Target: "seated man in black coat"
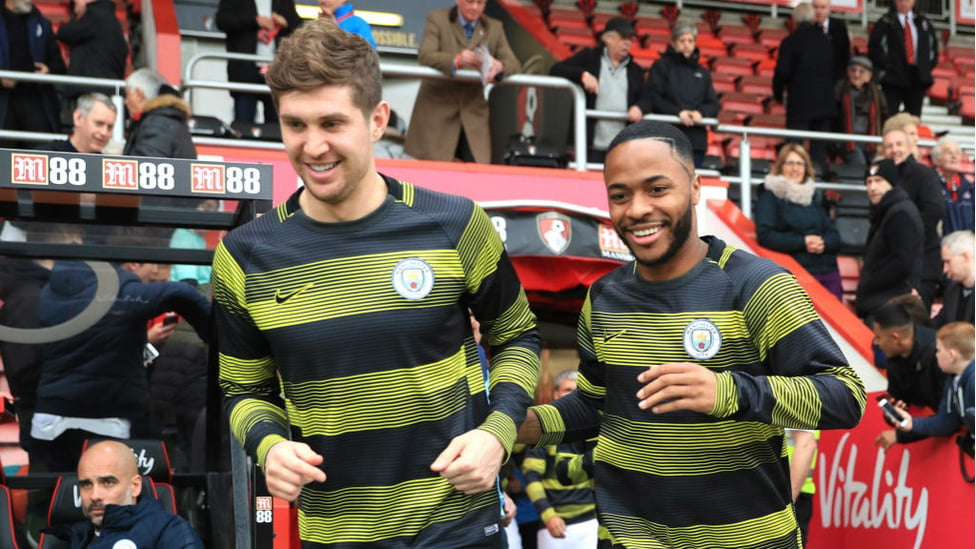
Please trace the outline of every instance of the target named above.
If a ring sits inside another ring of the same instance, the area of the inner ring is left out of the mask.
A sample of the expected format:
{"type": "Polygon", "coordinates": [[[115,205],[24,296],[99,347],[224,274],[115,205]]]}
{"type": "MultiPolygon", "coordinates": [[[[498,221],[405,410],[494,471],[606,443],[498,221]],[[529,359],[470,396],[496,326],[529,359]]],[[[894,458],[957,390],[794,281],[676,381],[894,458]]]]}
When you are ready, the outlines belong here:
{"type": "MultiPolygon", "coordinates": [[[[586,108],[600,110],[626,112],[628,122],[637,122],[650,109],[649,100],[643,96],[644,69],[634,62],[628,53],[636,32],[631,24],[621,16],[608,20],[601,36],[603,46],[583,49],[572,56],[554,65],[550,71],[550,75],[563,77],[582,86],[586,95],[586,108]]],[[[603,162],[606,147],[614,137],[626,124],[620,121],[587,119],[587,139],[590,150],[586,158],[593,162],[603,162]]]]}

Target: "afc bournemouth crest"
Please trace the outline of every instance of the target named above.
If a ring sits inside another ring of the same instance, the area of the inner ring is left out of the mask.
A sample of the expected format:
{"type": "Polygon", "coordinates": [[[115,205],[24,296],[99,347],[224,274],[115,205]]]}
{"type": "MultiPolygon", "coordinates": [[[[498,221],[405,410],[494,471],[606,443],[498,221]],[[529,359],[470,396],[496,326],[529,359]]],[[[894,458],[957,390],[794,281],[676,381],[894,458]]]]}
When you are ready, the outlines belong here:
{"type": "Polygon", "coordinates": [[[536,225],[541,239],[548,249],[558,255],[565,251],[568,247],[572,239],[571,221],[568,216],[555,212],[544,212],[536,216],[536,225]]]}
{"type": "Polygon", "coordinates": [[[684,330],[683,343],[685,349],[689,356],[697,360],[708,360],[715,356],[718,352],[721,346],[721,335],[716,325],[709,320],[705,319],[696,319],[688,324],[684,330]]]}
{"type": "Polygon", "coordinates": [[[408,300],[421,300],[431,292],[434,282],[434,274],[430,265],[421,258],[407,258],[398,262],[393,271],[392,278],[392,284],[397,293],[408,300]]]}

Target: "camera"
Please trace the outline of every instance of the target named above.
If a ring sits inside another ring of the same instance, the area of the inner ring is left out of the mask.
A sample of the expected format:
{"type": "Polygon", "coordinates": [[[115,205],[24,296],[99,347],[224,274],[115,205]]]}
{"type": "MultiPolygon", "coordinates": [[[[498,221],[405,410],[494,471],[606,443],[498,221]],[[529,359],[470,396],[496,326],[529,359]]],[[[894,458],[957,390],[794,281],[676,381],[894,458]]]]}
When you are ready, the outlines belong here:
{"type": "Polygon", "coordinates": [[[889,420],[900,427],[905,427],[907,424],[907,418],[905,419],[899,414],[895,406],[885,398],[880,398],[878,401],[878,405],[889,420]]]}

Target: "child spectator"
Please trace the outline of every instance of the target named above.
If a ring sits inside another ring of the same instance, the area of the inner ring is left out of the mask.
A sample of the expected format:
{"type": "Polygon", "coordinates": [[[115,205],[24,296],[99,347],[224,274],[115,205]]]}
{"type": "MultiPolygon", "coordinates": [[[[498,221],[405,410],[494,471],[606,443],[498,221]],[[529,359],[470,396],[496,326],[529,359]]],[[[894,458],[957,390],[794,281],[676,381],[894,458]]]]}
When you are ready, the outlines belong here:
{"type": "Polygon", "coordinates": [[[935,415],[927,417],[913,418],[909,412],[903,408],[897,409],[904,421],[894,430],[889,430],[881,433],[875,441],[886,449],[896,442],[907,443],[934,436],[949,436],[958,430],[961,425],[965,426],[965,433],[959,436],[959,444],[972,458],[973,454],[974,424],[974,339],[976,332],[973,323],[953,322],[942,327],[936,333],[936,357],[939,368],[949,376],[945,382],[942,399],[935,415]]]}

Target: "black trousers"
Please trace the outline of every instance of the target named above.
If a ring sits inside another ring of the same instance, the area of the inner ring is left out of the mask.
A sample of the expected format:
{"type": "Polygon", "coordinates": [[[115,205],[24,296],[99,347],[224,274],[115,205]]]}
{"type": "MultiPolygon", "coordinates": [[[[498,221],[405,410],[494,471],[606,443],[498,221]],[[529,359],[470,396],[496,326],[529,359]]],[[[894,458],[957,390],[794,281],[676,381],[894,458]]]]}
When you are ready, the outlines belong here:
{"type": "Polygon", "coordinates": [[[896,113],[902,110],[921,118],[922,103],[927,92],[929,86],[923,85],[920,81],[916,71],[913,71],[911,85],[907,86],[882,85],[885,96],[889,115],[896,113]],[[899,107],[904,103],[904,109],[899,107]]]}

